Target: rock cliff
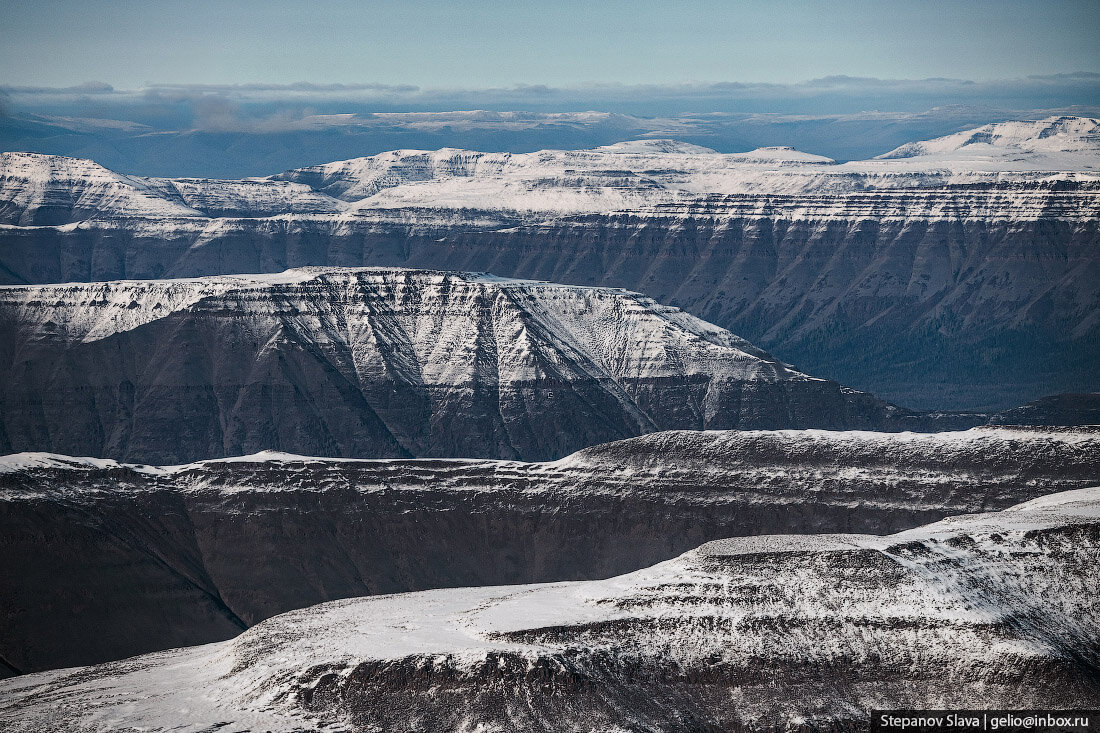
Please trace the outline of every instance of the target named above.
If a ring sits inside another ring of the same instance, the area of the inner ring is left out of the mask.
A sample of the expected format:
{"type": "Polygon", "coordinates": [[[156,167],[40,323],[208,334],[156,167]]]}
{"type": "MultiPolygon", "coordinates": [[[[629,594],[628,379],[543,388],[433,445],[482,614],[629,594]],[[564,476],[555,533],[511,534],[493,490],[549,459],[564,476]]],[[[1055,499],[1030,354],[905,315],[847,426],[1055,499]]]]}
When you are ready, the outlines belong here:
{"type": "Polygon", "coordinates": [[[544,151],[522,155],[455,150],[393,152],[242,181],[141,178],[114,174],[88,161],[11,153],[0,158],[0,281],[14,284],[268,272],[309,265],[377,265],[469,270],[568,283],[630,288],[687,310],[750,339],[801,368],[921,409],[1006,409],[1048,393],[1098,390],[1100,283],[1100,151],[1096,119],[1063,118],[985,126],[959,135],[907,145],[878,159],[841,164],[781,147],[727,156],[674,141],[634,141],[588,151],[544,151]]]}

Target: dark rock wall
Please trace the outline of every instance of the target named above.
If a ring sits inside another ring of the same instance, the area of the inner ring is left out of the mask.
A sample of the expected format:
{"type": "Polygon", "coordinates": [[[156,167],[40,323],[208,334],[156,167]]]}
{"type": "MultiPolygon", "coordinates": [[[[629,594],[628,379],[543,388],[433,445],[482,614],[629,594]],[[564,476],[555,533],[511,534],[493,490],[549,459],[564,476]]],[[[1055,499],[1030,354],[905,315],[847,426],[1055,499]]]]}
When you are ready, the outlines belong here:
{"type": "MultiPolygon", "coordinates": [[[[212,296],[156,320],[94,340],[80,340],[28,321],[19,300],[0,307],[0,337],[11,349],[8,360],[0,358],[0,453],[44,451],[166,465],[275,449],[303,455],[362,458],[421,457],[470,457],[551,460],[591,445],[665,429],[727,429],[824,428],[907,429],[917,417],[835,383],[791,374],[771,360],[747,360],[728,347],[707,358],[724,359],[710,372],[688,373],[673,357],[694,358],[697,352],[673,353],[668,367],[646,373],[644,363],[622,375],[544,322],[523,298],[498,288],[459,284],[436,293],[415,274],[403,273],[402,285],[375,286],[349,275],[212,296]],[[435,356],[416,324],[429,317],[439,339],[461,326],[461,338],[454,350],[435,356]]],[[[638,338],[669,339],[667,320],[639,306],[648,329],[638,338]]],[[[623,334],[631,334],[630,300],[610,295],[622,307],[613,313],[623,334]]],[[[86,319],[104,318],[111,307],[92,300],[80,315],[86,319]]],[[[45,319],[52,304],[42,301],[28,307],[45,319]]]]}
{"type": "Polygon", "coordinates": [[[481,271],[574,284],[602,284],[629,288],[681,307],[753,341],[801,369],[870,391],[894,402],[919,409],[1005,409],[1049,393],[1095,390],[1100,340],[1095,314],[1100,308],[1099,218],[1080,215],[1089,201],[1075,200],[1076,217],[1060,218],[1056,193],[1050,193],[1050,218],[1013,220],[1011,210],[994,211],[989,219],[958,212],[957,218],[887,217],[872,210],[845,218],[787,219],[779,206],[774,216],[717,217],[704,214],[646,217],[628,215],[557,218],[544,225],[499,220],[483,227],[423,217],[429,223],[397,224],[373,220],[235,220],[211,234],[190,223],[139,232],[120,221],[83,224],[71,231],[7,228],[0,236],[0,280],[13,283],[172,277],[235,272],[269,272],[302,265],[388,265],[481,271]]]}
{"type": "Polygon", "coordinates": [[[207,463],[172,474],[148,475],[130,469],[80,470],[37,469],[0,475],[0,588],[0,658],[19,671],[88,664],[155,650],[223,639],[275,614],[333,599],[426,589],[610,577],[668,559],[715,538],[758,534],[851,532],[890,533],[954,514],[1002,508],[1042,494],[1100,483],[1100,461],[1094,444],[1022,441],[1012,437],[929,451],[908,441],[854,447],[824,439],[789,440],[783,433],[664,433],[593,448],[558,464],[450,461],[207,463]]]}

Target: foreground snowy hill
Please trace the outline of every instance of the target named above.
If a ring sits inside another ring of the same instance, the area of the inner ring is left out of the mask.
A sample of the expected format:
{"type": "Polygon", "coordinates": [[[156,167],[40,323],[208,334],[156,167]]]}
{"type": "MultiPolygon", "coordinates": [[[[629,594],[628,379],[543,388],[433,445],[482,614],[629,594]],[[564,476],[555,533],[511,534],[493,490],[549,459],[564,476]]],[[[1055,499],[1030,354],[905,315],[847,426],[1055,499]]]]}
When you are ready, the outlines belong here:
{"type": "Polygon", "coordinates": [[[225,643],[159,653],[101,666],[23,676],[0,683],[0,720],[12,731],[119,729],[234,732],[250,730],[571,731],[608,730],[683,731],[800,727],[828,729],[867,721],[870,708],[1084,708],[1100,706],[1100,596],[1094,558],[1100,549],[1100,489],[1091,488],[1045,496],[1001,512],[957,517],[890,536],[847,534],[757,536],[716,541],[651,568],[603,581],[445,590],[333,602],[275,617],[225,643]]]}
{"type": "Polygon", "coordinates": [[[986,428],[931,434],[806,431],[668,432],[597,446],[552,463],[431,459],[355,461],[270,454],[168,467],[126,465],[107,460],[27,453],[0,458],[0,529],[6,561],[0,565],[1,658],[13,673],[99,662],[166,648],[222,640],[276,614],[333,599],[445,587],[604,578],[664,560],[716,538],[773,533],[886,532],[906,529],[956,513],[1002,508],[1046,493],[1100,484],[1100,434],[1092,430],[986,428]]]}
{"type": "Polygon", "coordinates": [[[88,161],[19,153],[0,156],[0,282],[15,284],[269,272],[310,265],[378,265],[478,271],[575,284],[626,287],[685,309],[744,336],[805,369],[922,409],[1006,409],[1052,392],[1096,390],[1100,265],[1100,146],[1095,119],[1059,117],[1038,121],[998,123],[949,137],[907,145],[878,159],[840,164],[783,147],[727,155],[668,139],[632,141],[590,150],[504,154],[451,149],[395,151],[247,180],[157,179],[116,175],[88,161]]]}
{"type": "Polygon", "coordinates": [[[864,393],[800,373],[725,330],[633,292],[503,279],[488,275],[378,268],[293,270],[278,275],[0,288],[0,337],[9,347],[0,365],[0,451],[39,450],[166,464],[273,449],[305,454],[353,457],[433,456],[550,459],[598,443],[664,429],[793,428],[904,428],[918,418],[864,393]]]}

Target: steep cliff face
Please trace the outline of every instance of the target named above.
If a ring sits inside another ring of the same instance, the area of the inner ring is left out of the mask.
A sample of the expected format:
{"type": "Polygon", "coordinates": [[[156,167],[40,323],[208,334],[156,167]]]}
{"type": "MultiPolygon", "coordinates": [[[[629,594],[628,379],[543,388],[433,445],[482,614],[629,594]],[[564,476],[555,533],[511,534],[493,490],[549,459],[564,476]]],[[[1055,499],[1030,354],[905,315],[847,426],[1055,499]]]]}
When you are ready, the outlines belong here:
{"type": "Polygon", "coordinates": [[[344,457],[435,456],[552,459],[593,444],[664,429],[885,427],[907,413],[867,395],[797,372],[727,331],[637,294],[605,288],[582,288],[469,274],[385,269],[287,271],[282,275],[0,288],[0,333],[10,349],[0,368],[1,451],[43,450],[161,464],[271,450],[344,457]]]}
{"type": "Polygon", "coordinates": [[[587,151],[548,151],[518,155],[452,150],[395,152],[292,171],[267,179],[236,181],[145,179],[117,176],[89,162],[8,153],[0,167],[0,282],[30,283],[194,276],[238,272],[275,272],[306,265],[384,265],[470,270],[575,284],[626,287],[684,308],[742,335],[807,370],[921,409],[1006,409],[1051,392],[1095,390],[1100,351],[1100,257],[1100,152],[1095,119],[1053,118],[1040,122],[994,124],[961,135],[905,146],[880,159],[839,164],[783,148],[726,156],[673,141],[638,141],[587,151]]]}
{"type": "Polygon", "coordinates": [[[178,729],[181,709],[194,729],[286,731],[329,727],[368,730],[615,730],[676,731],[805,728],[830,730],[867,724],[870,709],[923,708],[932,700],[944,708],[1090,707],[1100,704],[1100,614],[1094,565],[1100,542],[1100,490],[1093,488],[1050,495],[1001,512],[966,516],[888,536],[845,534],[757,536],[716,541],[651,568],[603,581],[449,590],[340,601],[274,617],[226,643],[162,653],[97,667],[32,675],[0,683],[0,719],[12,730],[108,728],[178,729]]]}
{"type": "Polygon", "coordinates": [[[349,461],[270,454],[172,467],[122,465],[108,460],[25,454],[0,458],[0,531],[7,561],[0,565],[0,656],[12,670],[29,671],[99,662],[155,650],[221,640],[276,614],[339,598],[446,587],[604,578],[665,560],[715,538],[769,533],[894,532],[956,513],[1002,508],[1051,491],[1100,484],[1100,434],[1082,431],[977,429],[960,433],[898,434],[817,431],[662,433],[594,447],[553,463],[430,459],[349,461]]]}

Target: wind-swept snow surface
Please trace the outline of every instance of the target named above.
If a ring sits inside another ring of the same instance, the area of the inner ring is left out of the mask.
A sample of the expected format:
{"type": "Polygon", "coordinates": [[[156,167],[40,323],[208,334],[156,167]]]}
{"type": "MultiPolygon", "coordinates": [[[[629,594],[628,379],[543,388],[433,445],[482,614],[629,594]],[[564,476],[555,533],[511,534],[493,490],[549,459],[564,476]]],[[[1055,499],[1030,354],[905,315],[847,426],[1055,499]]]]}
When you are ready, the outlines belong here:
{"type": "Polygon", "coordinates": [[[30,675],[0,682],[0,719],[13,731],[112,729],[168,730],[561,731],[622,730],[665,731],[806,726],[820,729],[867,721],[870,708],[1093,707],[1100,703],[1100,596],[1095,561],[1100,545],[1100,488],[1052,495],[997,513],[959,517],[893,535],[766,536],[716,541],[651,568],[603,581],[436,591],[334,602],[278,616],[224,643],[160,653],[95,667],[30,675]]]}

